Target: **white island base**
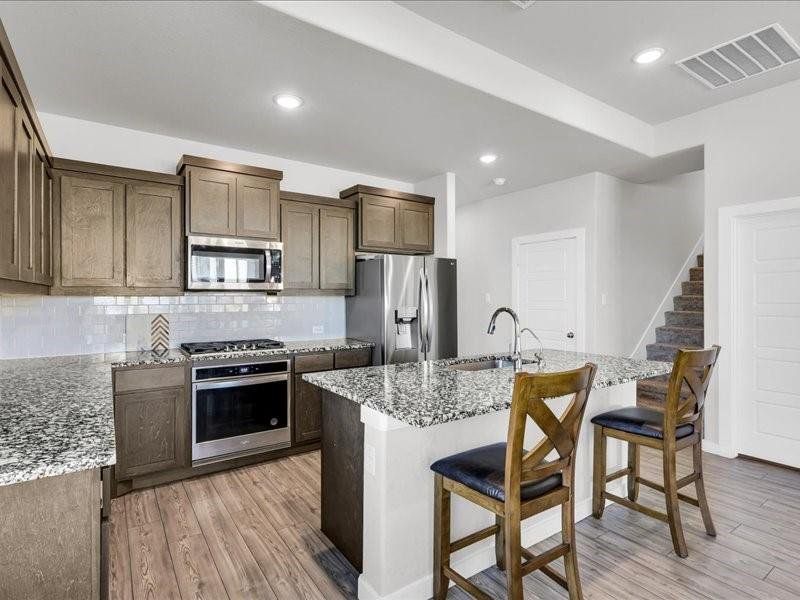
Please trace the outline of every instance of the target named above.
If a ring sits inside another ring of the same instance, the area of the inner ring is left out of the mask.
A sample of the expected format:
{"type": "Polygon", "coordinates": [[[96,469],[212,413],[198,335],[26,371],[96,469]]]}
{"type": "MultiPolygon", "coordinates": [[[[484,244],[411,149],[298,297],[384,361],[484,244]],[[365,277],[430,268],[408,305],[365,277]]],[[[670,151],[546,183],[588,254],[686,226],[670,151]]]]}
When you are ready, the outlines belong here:
{"type": "MultiPolygon", "coordinates": [[[[506,440],[509,414],[508,410],[467,418],[424,428],[413,427],[362,405],[360,418],[364,425],[363,554],[363,571],[358,580],[358,598],[362,600],[425,600],[432,597],[434,475],[428,467],[439,458],[484,445],[506,440]]],[[[636,405],[636,383],[632,382],[591,391],[579,439],[575,476],[576,521],[591,515],[593,426],[589,423],[592,416],[610,409],[636,405]]],[[[452,499],[452,540],[494,524],[494,515],[453,494],[452,499]]],[[[490,538],[452,554],[451,566],[462,575],[469,577],[495,564],[494,539],[490,538]]],[[[528,547],[560,531],[560,506],[522,522],[522,545],[528,547]]],[[[621,469],[627,459],[625,444],[608,438],[608,471],[621,469]]],[[[531,448],[542,435],[530,419],[526,436],[526,447],[531,448]]],[[[609,489],[624,495],[625,478],[609,483],[609,489]]],[[[554,400],[550,404],[559,415],[567,400],[554,400]]]]}

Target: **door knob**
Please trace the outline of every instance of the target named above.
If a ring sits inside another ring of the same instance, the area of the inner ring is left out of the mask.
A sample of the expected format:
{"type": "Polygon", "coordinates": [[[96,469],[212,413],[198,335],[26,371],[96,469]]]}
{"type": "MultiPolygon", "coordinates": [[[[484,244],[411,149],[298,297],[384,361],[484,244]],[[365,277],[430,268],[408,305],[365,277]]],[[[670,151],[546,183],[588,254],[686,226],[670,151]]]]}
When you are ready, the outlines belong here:
{"type": "Polygon", "coordinates": [[[566,337],[570,339],[574,338],[575,336],[574,332],[570,331],[571,332],[568,332],[566,337]]]}

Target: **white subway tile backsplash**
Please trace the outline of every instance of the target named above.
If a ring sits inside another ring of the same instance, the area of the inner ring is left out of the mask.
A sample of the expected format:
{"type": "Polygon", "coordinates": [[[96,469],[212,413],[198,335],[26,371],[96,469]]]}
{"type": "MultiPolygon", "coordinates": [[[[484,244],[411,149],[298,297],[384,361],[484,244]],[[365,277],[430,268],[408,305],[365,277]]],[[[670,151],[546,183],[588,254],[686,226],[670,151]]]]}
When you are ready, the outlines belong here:
{"type": "Polygon", "coordinates": [[[113,352],[128,350],[149,349],[151,320],[155,314],[163,313],[170,321],[172,347],[188,341],[208,341],[217,339],[271,337],[288,340],[345,337],[344,297],[292,297],[229,293],[225,294],[189,294],[173,297],[103,297],[1,295],[0,301],[0,358],[13,358],[113,352]],[[323,334],[316,333],[321,325],[323,334]]]}

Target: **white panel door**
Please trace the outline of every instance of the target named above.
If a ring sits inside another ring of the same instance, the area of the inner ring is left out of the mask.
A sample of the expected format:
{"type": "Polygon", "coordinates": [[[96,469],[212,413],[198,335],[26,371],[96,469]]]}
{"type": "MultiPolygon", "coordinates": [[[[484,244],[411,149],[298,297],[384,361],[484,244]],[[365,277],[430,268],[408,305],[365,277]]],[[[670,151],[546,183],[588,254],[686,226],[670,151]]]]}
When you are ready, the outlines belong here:
{"type": "MultiPolygon", "coordinates": [[[[514,241],[515,267],[515,303],[522,326],[531,328],[540,338],[545,348],[575,351],[583,347],[582,338],[584,332],[578,330],[579,275],[578,270],[578,238],[573,236],[556,239],[537,240],[535,236],[530,238],[520,238],[514,241]]],[[[524,348],[532,348],[535,343],[528,335],[523,340],[524,348]]]]}
{"type": "Polygon", "coordinates": [[[743,389],[736,391],[740,400],[739,427],[739,453],[800,468],[800,210],[763,215],[742,220],[739,238],[741,242],[738,279],[740,283],[739,328],[739,350],[734,370],[740,369],[739,379],[743,389]]]}

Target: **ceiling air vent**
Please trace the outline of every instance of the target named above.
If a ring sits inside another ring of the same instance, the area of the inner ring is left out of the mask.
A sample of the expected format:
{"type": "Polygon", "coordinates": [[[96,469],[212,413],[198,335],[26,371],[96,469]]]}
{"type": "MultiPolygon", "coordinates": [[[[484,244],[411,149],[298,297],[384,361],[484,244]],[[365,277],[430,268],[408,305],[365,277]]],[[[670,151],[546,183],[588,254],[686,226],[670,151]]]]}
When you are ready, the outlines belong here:
{"type": "Polygon", "coordinates": [[[718,88],[788,64],[800,59],[800,47],[779,24],[774,24],[765,28],[684,59],[676,63],[694,77],[710,88],[718,88]]]}

